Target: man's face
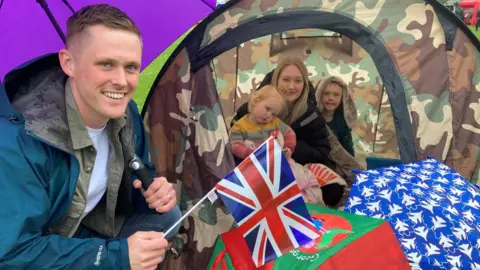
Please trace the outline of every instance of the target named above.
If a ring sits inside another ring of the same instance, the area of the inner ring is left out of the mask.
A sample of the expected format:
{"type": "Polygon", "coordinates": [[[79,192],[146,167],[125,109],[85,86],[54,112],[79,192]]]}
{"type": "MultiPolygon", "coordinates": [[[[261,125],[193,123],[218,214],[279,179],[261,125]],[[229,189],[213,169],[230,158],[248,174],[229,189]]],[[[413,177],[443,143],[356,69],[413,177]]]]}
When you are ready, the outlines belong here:
{"type": "Polygon", "coordinates": [[[99,128],[105,125],[109,119],[119,118],[123,116],[137,86],[140,72],[142,45],[140,38],[133,32],[108,28],[104,26],[99,25],[88,28],[86,33],[76,37],[80,40],[70,45],[69,52],[71,57],[70,61],[66,64],[71,81],[73,94],[81,115],[86,125],[92,128],[99,128]]]}

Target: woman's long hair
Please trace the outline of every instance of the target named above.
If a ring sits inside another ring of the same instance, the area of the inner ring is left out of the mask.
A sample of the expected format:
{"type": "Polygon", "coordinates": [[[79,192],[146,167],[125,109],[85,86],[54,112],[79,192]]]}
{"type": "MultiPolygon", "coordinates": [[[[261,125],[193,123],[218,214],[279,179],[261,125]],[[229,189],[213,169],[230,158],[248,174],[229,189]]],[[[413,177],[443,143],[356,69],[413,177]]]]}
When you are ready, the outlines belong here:
{"type": "Polygon", "coordinates": [[[307,109],[307,101],[309,92],[308,75],[308,71],[303,61],[298,58],[292,57],[286,57],[279,63],[274,72],[272,78],[272,83],[280,92],[285,93],[286,89],[282,89],[278,87],[278,80],[280,79],[280,75],[285,67],[291,65],[295,65],[301,72],[304,84],[303,89],[301,94],[296,101],[294,101],[293,105],[288,112],[288,106],[286,106],[287,112],[283,115],[282,120],[288,124],[291,124],[304,114],[307,109]]]}

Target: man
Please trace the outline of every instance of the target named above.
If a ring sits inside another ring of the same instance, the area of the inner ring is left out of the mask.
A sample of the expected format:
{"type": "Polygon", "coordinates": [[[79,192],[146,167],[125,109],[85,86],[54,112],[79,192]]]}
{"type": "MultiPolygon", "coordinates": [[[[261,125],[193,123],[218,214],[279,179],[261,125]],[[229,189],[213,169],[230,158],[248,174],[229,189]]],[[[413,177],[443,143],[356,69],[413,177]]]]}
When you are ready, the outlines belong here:
{"type": "Polygon", "coordinates": [[[131,99],[138,82],[141,63],[142,43],[139,30],[128,16],[116,8],[106,5],[95,5],[82,8],[68,20],[66,49],[61,50],[58,55],[51,55],[34,60],[9,73],[0,88],[0,196],[2,203],[0,210],[0,269],[57,269],[62,268],[131,269],[155,269],[163,259],[168,242],[178,231],[178,226],[164,238],[162,233],[169,229],[181,216],[172,185],[163,177],[155,178],[151,186],[144,192],[128,165],[134,154],[146,160],[148,150],[141,119],[135,104],[131,99]]]}

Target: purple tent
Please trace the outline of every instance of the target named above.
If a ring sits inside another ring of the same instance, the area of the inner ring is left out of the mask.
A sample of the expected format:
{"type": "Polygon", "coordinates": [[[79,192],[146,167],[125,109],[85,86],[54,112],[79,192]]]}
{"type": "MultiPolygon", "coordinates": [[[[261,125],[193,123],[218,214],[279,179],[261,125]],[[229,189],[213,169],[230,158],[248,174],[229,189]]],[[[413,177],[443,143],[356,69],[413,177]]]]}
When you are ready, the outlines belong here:
{"type": "MultiPolygon", "coordinates": [[[[106,3],[114,5],[126,12],[136,23],[142,32],[144,44],[144,50],[142,62],[142,68],[146,66],[165,49],[186,31],[209,14],[214,9],[211,5],[212,0],[163,0],[159,1],[143,0],[132,1],[128,0],[109,0],[105,1],[85,0],[44,0],[63,33],[66,31],[66,21],[72,13],[72,9],[77,10],[86,5],[98,3],[106,3]]],[[[45,54],[59,51],[64,46],[63,42],[42,6],[35,0],[0,0],[0,82],[8,71],[29,60],[45,54]]]]}

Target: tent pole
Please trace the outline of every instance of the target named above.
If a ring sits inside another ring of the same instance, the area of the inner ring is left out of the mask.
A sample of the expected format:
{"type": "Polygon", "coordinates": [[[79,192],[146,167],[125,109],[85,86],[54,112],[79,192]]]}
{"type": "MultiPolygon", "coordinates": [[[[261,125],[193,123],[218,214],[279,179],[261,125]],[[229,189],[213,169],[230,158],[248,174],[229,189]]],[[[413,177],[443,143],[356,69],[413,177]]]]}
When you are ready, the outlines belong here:
{"type": "Polygon", "coordinates": [[[66,38],[63,32],[58,24],[56,20],[49,9],[47,4],[45,0],[36,0],[41,6],[44,10],[46,14],[49,18],[55,29],[65,45],[66,42],[66,38]]]}
{"type": "MultiPolygon", "coordinates": [[[[235,75],[236,73],[235,80],[234,98],[234,113],[236,112],[238,108],[236,107],[237,105],[237,97],[238,83],[238,79],[239,57],[240,59],[239,52],[239,46],[236,46],[235,63],[235,75]]],[[[254,90],[255,92],[255,89],[254,90]]]]}
{"type": "Polygon", "coordinates": [[[385,87],[386,86],[382,85],[382,89],[379,106],[378,108],[377,121],[376,126],[375,124],[374,135],[373,152],[374,153],[375,153],[375,149],[377,137],[378,128],[380,117],[382,106],[384,93],[385,91],[385,87]]]}

